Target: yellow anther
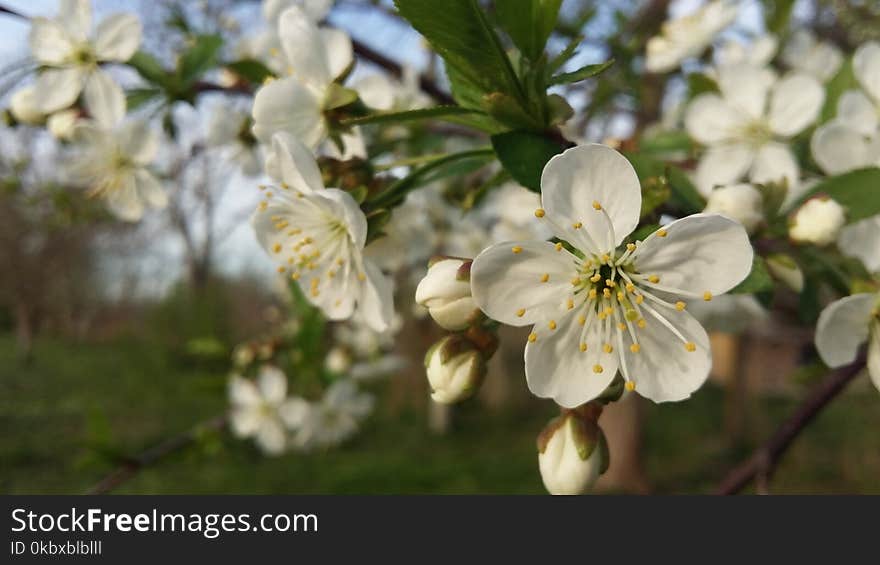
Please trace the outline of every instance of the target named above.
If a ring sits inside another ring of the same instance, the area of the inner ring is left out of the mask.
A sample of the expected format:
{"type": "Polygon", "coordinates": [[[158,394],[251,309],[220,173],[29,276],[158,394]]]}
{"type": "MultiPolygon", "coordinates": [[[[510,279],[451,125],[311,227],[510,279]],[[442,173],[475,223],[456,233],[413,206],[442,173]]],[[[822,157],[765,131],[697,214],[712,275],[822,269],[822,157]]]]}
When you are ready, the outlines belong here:
{"type": "Polygon", "coordinates": [[[327,273],[328,278],[332,279],[333,278],[335,277],[336,273],[335,271],[329,270],[327,273]]]}
{"type": "Polygon", "coordinates": [[[685,349],[690,352],[692,352],[696,351],[696,344],[693,342],[688,342],[684,344],[685,349]]]}
{"type": "Polygon", "coordinates": [[[633,243],[628,243],[626,247],[627,247],[627,250],[631,252],[635,250],[636,249],[636,245],[633,243]]]}
{"type": "Polygon", "coordinates": [[[601,258],[602,262],[604,263],[608,263],[611,259],[610,255],[608,254],[603,254],[601,258]]]}
{"type": "Polygon", "coordinates": [[[602,366],[598,364],[597,364],[593,366],[593,372],[598,374],[603,372],[604,370],[602,366]]]}
{"type": "Polygon", "coordinates": [[[518,254],[521,253],[523,249],[522,248],[521,246],[514,246],[512,247],[512,251],[514,254],[518,254]]]}
{"type": "Polygon", "coordinates": [[[657,233],[657,236],[663,238],[661,237],[666,237],[668,234],[667,230],[663,229],[659,229],[657,233]]]}
{"type": "Polygon", "coordinates": [[[611,296],[611,290],[607,287],[603,289],[603,294],[605,298],[610,298],[611,296]]]}
{"type": "Polygon", "coordinates": [[[542,208],[537,208],[534,213],[537,218],[543,218],[545,215],[545,210],[542,208]]]}
{"type": "Polygon", "coordinates": [[[586,317],[584,315],[580,315],[578,319],[578,323],[582,326],[585,325],[586,321],[586,317]]]}
{"type": "Polygon", "coordinates": [[[652,275],[648,277],[649,282],[654,283],[654,284],[659,283],[660,279],[659,276],[655,275],[652,275]]]}
{"type": "Polygon", "coordinates": [[[636,289],[636,287],[631,283],[627,283],[626,287],[627,292],[634,293],[636,289]]]}
{"type": "Polygon", "coordinates": [[[528,337],[528,341],[533,343],[536,342],[537,338],[537,334],[535,333],[530,333],[528,337]]]}
{"type": "Polygon", "coordinates": [[[636,304],[641,305],[644,301],[644,296],[640,294],[636,296],[636,301],[635,299],[636,304]]]}
{"type": "Polygon", "coordinates": [[[280,253],[282,250],[282,245],[278,243],[277,243],[273,245],[273,251],[276,253],[280,253]]]}
{"type": "Polygon", "coordinates": [[[703,300],[706,301],[711,301],[713,297],[712,293],[709,291],[705,291],[703,295],[703,300]]]}
{"type": "Polygon", "coordinates": [[[632,353],[636,353],[640,352],[640,346],[638,343],[634,343],[630,345],[630,350],[632,353]]]}
{"type": "Polygon", "coordinates": [[[282,188],[289,191],[290,187],[287,183],[283,182],[282,181],[281,185],[282,188]]]}
{"type": "Polygon", "coordinates": [[[606,344],[603,346],[603,350],[604,352],[609,354],[613,352],[613,346],[609,344],[606,344]]]}
{"type": "Polygon", "coordinates": [[[550,277],[549,274],[545,273],[543,274],[542,274],[540,279],[542,283],[544,283],[548,282],[550,277]]]}
{"type": "Polygon", "coordinates": [[[623,302],[625,299],[625,293],[621,291],[618,291],[617,294],[617,299],[619,302],[623,302]]]}
{"type": "Polygon", "coordinates": [[[626,311],[625,316],[626,319],[631,322],[636,320],[638,318],[638,314],[634,309],[630,309],[626,311]]]}
{"type": "Polygon", "coordinates": [[[295,263],[295,259],[292,255],[291,257],[289,257],[287,261],[288,263],[288,264],[292,265],[295,263]]]}
{"type": "Polygon", "coordinates": [[[341,267],[342,266],[344,265],[344,261],[341,257],[336,259],[336,264],[341,267]]]}
{"type": "Polygon", "coordinates": [[[314,270],[318,267],[317,266],[314,262],[310,262],[307,264],[307,268],[310,270],[314,270]]]}
{"type": "Polygon", "coordinates": [[[571,310],[572,309],[574,308],[574,303],[573,299],[568,299],[567,302],[567,309],[571,310]]]}
{"type": "Polygon", "coordinates": [[[521,308],[516,311],[516,316],[519,317],[523,317],[526,311],[525,309],[521,308]]]}
{"type": "Polygon", "coordinates": [[[277,269],[278,273],[279,273],[283,274],[286,270],[286,267],[282,266],[279,266],[277,269]]]}
{"type": "Polygon", "coordinates": [[[563,249],[563,245],[560,241],[555,244],[555,248],[557,252],[559,252],[563,249]]]}
{"type": "Polygon", "coordinates": [[[262,84],[265,85],[272,83],[275,79],[275,77],[271,76],[266,76],[262,84]]]}
{"type": "Polygon", "coordinates": [[[576,222],[572,224],[572,227],[575,229],[581,229],[583,226],[582,222],[576,222]]]}
{"type": "Polygon", "coordinates": [[[616,287],[616,283],[614,280],[610,279],[606,279],[605,283],[608,287],[612,288],[616,287]]]}
{"type": "Polygon", "coordinates": [[[580,351],[583,352],[587,351],[588,347],[587,344],[582,342],[579,346],[580,351]]]}
{"type": "Polygon", "coordinates": [[[366,280],[366,275],[362,272],[357,275],[358,280],[362,282],[366,280]]]}
{"type": "Polygon", "coordinates": [[[598,311],[597,316],[600,321],[604,321],[607,317],[607,315],[603,312],[599,312],[598,311]]]}
{"type": "Polygon", "coordinates": [[[279,230],[282,230],[286,228],[289,224],[290,223],[286,221],[282,221],[275,224],[275,228],[279,230]]]}
{"type": "Polygon", "coordinates": [[[625,384],[625,388],[626,390],[631,392],[635,390],[636,386],[634,382],[632,381],[627,381],[625,384]]]}
{"type": "Polygon", "coordinates": [[[579,285],[581,281],[580,277],[573,277],[570,282],[574,286],[575,286],[579,285]]]}
{"type": "Polygon", "coordinates": [[[548,326],[550,330],[555,330],[557,327],[557,325],[555,321],[554,320],[550,320],[548,323],[548,326]]]}
{"type": "Polygon", "coordinates": [[[273,197],[273,193],[271,192],[266,192],[265,195],[267,198],[271,198],[273,197]]]}
{"type": "Polygon", "coordinates": [[[293,274],[292,272],[291,278],[292,280],[297,281],[301,278],[301,274],[298,272],[294,272],[293,274]]]}
{"type": "Polygon", "coordinates": [[[308,244],[312,244],[314,241],[312,237],[308,236],[303,239],[303,243],[308,244]]]}
{"type": "Polygon", "coordinates": [[[316,287],[311,289],[311,295],[314,297],[318,297],[320,293],[319,289],[316,287]]]}
{"type": "Polygon", "coordinates": [[[594,288],[592,288],[589,292],[588,294],[589,298],[594,299],[597,297],[597,290],[594,288]]]}
{"type": "Polygon", "coordinates": [[[259,203],[258,210],[261,211],[265,211],[268,206],[268,202],[264,201],[262,201],[259,203]]]}
{"type": "Polygon", "coordinates": [[[625,330],[626,330],[626,324],[622,322],[618,322],[618,329],[622,331],[625,330]]]}
{"type": "Polygon", "coordinates": [[[602,209],[602,207],[600,203],[598,201],[594,200],[592,204],[593,208],[598,211],[602,209]]]}
{"type": "Polygon", "coordinates": [[[686,306],[686,303],[682,301],[675,302],[675,306],[676,310],[681,311],[685,310],[686,306]]]}
{"type": "Polygon", "coordinates": [[[594,283],[599,282],[601,279],[601,275],[597,273],[590,277],[590,281],[594,283]]]}
{"type": "Polygon", "coordinates": [[[645,319],[639,319],[637,323],[638,327],[642,329],[644,329],[647,325],[647,323],[645,319]]]}

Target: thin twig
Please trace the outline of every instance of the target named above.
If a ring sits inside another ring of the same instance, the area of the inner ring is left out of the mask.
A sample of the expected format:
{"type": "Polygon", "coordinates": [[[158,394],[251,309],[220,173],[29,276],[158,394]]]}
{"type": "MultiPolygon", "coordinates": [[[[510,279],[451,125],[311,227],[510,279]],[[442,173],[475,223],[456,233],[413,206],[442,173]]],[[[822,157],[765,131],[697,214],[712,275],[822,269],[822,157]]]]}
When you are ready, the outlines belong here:
{"type": "Polygon", "coordinates": [[[865,356],[860,356],[855,362],[832,372],[824,381],[814,388],[794,413],[780,426],[769,440],[755,451],[751,457],[730,471],[715,489],[715,494],[728,495],[738,493],[754,479],[759,479],[763,485],[762,490],[766,491],[766,484],[784,454],[798,436],[815,418],[861,371],[865,366],[865,356]]]}
{"type": "Polygon", "coordinates": [[[165,440],[159,444],[126,461],[87,491],[87,494],[107,494],[131,479],[142,470],[167,456],[176,452],[192,444],[206,432],[220,431],[225,428],[227,421],[227,415],[222,415],[203,422],[183,433],[165,440]]]}

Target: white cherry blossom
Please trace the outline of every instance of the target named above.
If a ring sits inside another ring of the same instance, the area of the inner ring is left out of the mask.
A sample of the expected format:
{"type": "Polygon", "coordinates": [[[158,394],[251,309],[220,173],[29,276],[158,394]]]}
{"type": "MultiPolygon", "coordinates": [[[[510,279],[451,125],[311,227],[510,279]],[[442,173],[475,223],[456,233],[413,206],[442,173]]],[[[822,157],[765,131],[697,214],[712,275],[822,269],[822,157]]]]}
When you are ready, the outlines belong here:
{"type": "Polygon", "coordinates": [[[275,134],[266,162],[267,171],[277,184],[263,187],[265,199],[252,218],[252,224],[260,243],[279,265],[278,270],[298,282],[308,300],[320,309],[332,320],[348,319],[357,311],[371,328],[381,332],[389,327],[393,314],[391,281],[363,254],[367,232],[367,220],[352,196],[339,189],[324,187],[318,167],[308,148],[288,135],[275,134]]]}
{"type": "Polygon", "coordinates": [[[692,138],[707,147],[695,171],[695,182],[705,196],[715,186],[735,183],[744,177],[755,183],[787,181],[789,188],[798,184],[800,173],[799,166],[788,142],[816,121],[824,101],[824,90],[817,80],[806,74],[792,73],[778,79],[771,70],[747,67],[720,68],[718,75],[719,93],[705,93],[695,98],[688,107],[685,118],[685,125],[692,138]]]}
{"type": "Polygon", "coordinates": [[[659,73],[673,71],[686,59],[697,56],[706,49],[716,36],[720,32],[735,20],[738,10],[734,2],[726,0],[713,0],[691,14],[666,21],[662,26],[660,35],[650,38],[646,47],[646,69],[650,72],[659,73]]]}
{"type": "Polygon", "coordinates": [[[551,398],[564,407],[575,407],[601,395],[619,370],[628,387],[657,402],[685,399],[705,381],[711,365],[708,337],[699,323],[686,311],[686,300],[708,300],[733,288],[751,272],[753,252],[746,233],[739,223],[719,215],[698,214],[677,220],[640,241],[622,244],[638,224],[642,192],[635,170],[621,154],[600,144],[575,147],[551,159],[541,175],[542,205],[534,214],[563,242],[538,241],[509,242],[491,246],[474,259],[471,271],[472,292],[477,305],[492,319],[514,326],[534,325],[525,350],[526,375],[530,390],[539,397],[551,398]]]}
{"type": "Polygon", "coordinates": [[[255,382],[235,375],[231,378],[228,389],[231,406],[230,419],[231,429],[237,437],[254,439],[260,448],[269,455],[277,455],[283,452],[287,445],[286,427],[297,422],[304,407],[301,399],[287,397],[287,379],[279,369],[269,366],[263,366],[255,382]]]}
{"type": "Polygon", "coordinates": [[[29,39],[32,54],[42,69],[34,85],[26,87],[26,94],[35,109],[45,115],[70,107],[82,93],[85,108],[91,115],[99,118],[98,113],[105,109],[105,99],[121,94],[121,88],[100,68],[100,63],[125,62],[136,52],[141,42],[142,28],[140,21],[132,14],[114,14],[106,17],[92,33],[92,10],[90,0],[60,0],[59,14],[54,18],[33,18],[29,39]]]}
{"type": "Polygon", "coordinates": [[[791,68],[812,75],[823,83],[829,81],[839,70],[843,62],[844,58],[839,48],[829,42],[818,40],[809,29],[797,29],[791,36],[782,53],[782,61],[791,68]]]}
{"type": "Polygon", "coordinates": [[[318,28],[303,10],[295,6],[283,11],[278,22],[281,46],[288,65],[287,75],[269,82],[257,91],[253,104],[254,134],[261,142],[269,143],[274,133],[287,132],[300,140],[313,151],[327,138],[328,131],[323,112],[330,86],[354,60],[351,40],[345,32],[328,28],[318,28]]]}

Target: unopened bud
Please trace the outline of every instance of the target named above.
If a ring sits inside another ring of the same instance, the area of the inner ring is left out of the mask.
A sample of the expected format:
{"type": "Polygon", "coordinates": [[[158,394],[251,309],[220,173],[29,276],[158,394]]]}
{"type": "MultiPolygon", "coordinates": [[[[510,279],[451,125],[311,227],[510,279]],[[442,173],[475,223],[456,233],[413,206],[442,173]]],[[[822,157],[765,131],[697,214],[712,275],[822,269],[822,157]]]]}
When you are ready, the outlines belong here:
{"type": "Polygon", "coordinates": [[[478,317],[480,312],[475,303],[471,294],[470,279],[470,268],[472,261],[453,258],[444,258],[431,263],[427,274],[417,286],[415,301],[429,309],[430,316],[442,327],[452,332],[466,328],[478,317]]]}
{"type": "Polygon", "coordinates": [[[738,184],[717,188],[710,193],[705,212],[720,214],[741,223],[748,233],[753,233],[763,220],[763,198],[761,192],[749,184],[738,184]]]}
{"type": "Polygon", "coordinates": [[[821,246],[828,245],[836,240],[841,229],[845,224],[845,211],[843,207],[831,198],[823,197],[817,197],[809,200],[801,206],[792,219],[789,229],[790,238],[795,242],[804,243],[810,243],[821,246]]]}
{"type": "Polygon", "coordinates": [[[346,350],[340,347],[335,347],[330,350],[325,358],[324,365],[325,368],[332,373],[343,374],[347,372],[352,367],[352,361],[351,357],[346,350]]]}
{"type": "Polygon", "coordinates": [[[481,384],[486,372],[486,365],[482,354],[466,339],[458,335],[444,337],[427,352],[425,359],[426,373],[432,392],[431,397],[436,402],[446,404],[454,403],[468,398],[474,394],[481,384]]]}
{"type": "Polygon", "coordinates": [[[584,494],[607,467],[609,461],[607,447],[603,433],[593,418],[586,417],[577,411],[565,411],[561,416],[551,421],[538,437],[538,463],[543,482],[548,492],[555,495],[571,495],[584,494]]]}

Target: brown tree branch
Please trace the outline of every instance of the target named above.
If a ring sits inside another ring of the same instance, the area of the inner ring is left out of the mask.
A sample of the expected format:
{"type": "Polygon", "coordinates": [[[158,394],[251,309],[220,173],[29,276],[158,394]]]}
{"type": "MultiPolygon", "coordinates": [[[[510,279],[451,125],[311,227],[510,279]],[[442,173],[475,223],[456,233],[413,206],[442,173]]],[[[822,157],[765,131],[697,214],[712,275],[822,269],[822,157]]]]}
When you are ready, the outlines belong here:
{"type": "Polygon", "coordinates": [[[107,494],[131,479],[143,469],[168,456],[192,444],[206,432],[221,431],[227,426],[227,415],[221,415],[196,425],[188,431],[170,438],[126,461],[87,491],[87,494],[107,494]]]}
{"type": "Polygon", "coordinates": [[[766,492],[769,478],[782,457],[797,437],[834,398],[858,375],[865,366],[865,356],[860,356],[855,362],[832,372],[826,379],[812,390],[808,396],[792,415],[782,423],[770,439],[753,453],[751,457],[730,471],[715,489],[715,494],[725,495],[737,494],[753,480],[758,479],[760,490],[766,492]]]}

